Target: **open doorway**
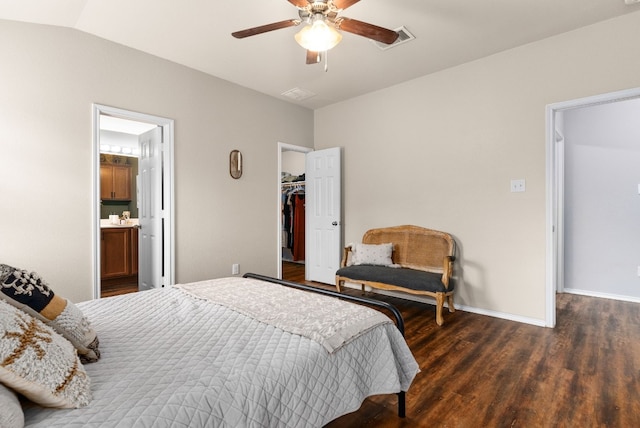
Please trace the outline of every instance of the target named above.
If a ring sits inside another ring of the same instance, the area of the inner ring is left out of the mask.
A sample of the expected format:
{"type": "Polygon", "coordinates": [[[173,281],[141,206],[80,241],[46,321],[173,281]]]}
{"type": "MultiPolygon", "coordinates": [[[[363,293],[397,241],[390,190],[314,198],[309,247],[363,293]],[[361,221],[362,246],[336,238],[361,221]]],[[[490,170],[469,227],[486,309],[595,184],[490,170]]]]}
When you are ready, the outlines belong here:
{"type": "MultiPolygon", "coordinates": [[[[628,90],[554,104],[547,106],[547,212],[546,216],[547,234],[546,267],[546,308],[545,325],[554,328],[556,320],[556,291],[562,292],[565,288],[567,262],[565,256],[567,243],[574,243],[571,257],[575,256],[575,240],[567,241],[567,209],[581,211],[581,224],[585,219],[585,212],[591,214],[590,210],[580,209],[575,198],[567,201],[567,155],[572,156],[575,151],[567,152],[565,121],[568,113],[573,114],[577,111],[617,104],[640,97],[640,89],[628,90]],[[569,202],[571,206],[566,206],[569,202]]],[[[586,187],[578,197],[587,196],[591,197],[595,190],[594,186],[602,187],[604,183],[612,182],[612,178],[602,174],[594,173],[594,168],[589,168],[580,180],[588,184],[585,177],[594,176],[597,180],[586,187]]],[[[616,192],[624,187],[626,192],[631,194],[640,192],[636,187],[640,181],[627,178],[625,184],[613,186],[616,192]]],[[[598,269],[602,269],[607,283],[613,278],[607,270],[612,268],[611,263],[607,268],[601,256],[595,263],[582,262],[582,266],[593,265],[598,269]]],[[[592,249],[603,251],[602,247],[594,244],[581,244],[579,250],[592,249]]],[[[635,276],[635,263],[628,262],[626,268],[630,273],[629,277],[635,276]]],[[[605,157],[599,154],[593,165],[605,163],[605,157]]],[[[609,216],[601,224],[617,223],[616,219],[609,216]]],[[[584,147],[580,152],[593,152],[593,147],[584,147]]],[[[596,229],[592,225],[586,235],[591,236],[596,229]]],[[[604,201],[595,201],[601,206],[611,205],[604,201]]],[[[593,291],[580,293],[597,296],[593,291]]],[[[614,269],[619,270],[619,266],[612,265],[614,269]]],[[[621,247],[618,242],[613,248],[621,247]]],[[[637,199],[637,194],[631,197],[637,199]]],[[[640,277],[640,267],[637,273],[640,277]]],[[[610,298],[612,293],[606,293],[610,298]]],[[[605,189],[605,193],[611,192],[605,189]]],[[[603,292],[598,294],[604,296],[603,292]]]]}
{"type": "Polygon", "coordinates": [[[278,234],[277,244],[278,258],[278,269],[277,276],[282,279],[299,280],[299,276],[294,277],[287,277],[286,272],[299,272],[304,270],[306,257],[305,250],[305,226],[304,203],[306,196],[305,168],[306,162],[306,153],[312,152],[311,148],[282,143],[278,143],[278,222],[277,226],[278,234]]]}
{"type": "Polygon", "coordinates": [[[173,168],[173,120],[100,105],[94,105],[94,129],[93,146],[94,172],[94,298],[152,288],[164,287],[174,283],[173,168]],[[105,294],[103,286],[110,287],[111,291],[105,294]]]}
{"type": "MultiPolygon", "coordinates": [[[[278,143],[277,238],[277,277],[287,279],[283,277],[283,263],[292,263],[283,260],[283,246],[286,236],[283,232],[283,193],[295,190],[295,184],[283,186],[282,176],[287,172],[283,167],[283,153],[291,151],[304,153],[305,161],[304,180],[298,180],[298,192],[303,189],[305,193],[303,205],[304,213],[304,226],[299,225],[304,235],[304,280],[330,284],[334,284],[335,274],[340,265],[342,254],[342,149],[338,147],[316,150],[306,147],[278,143]]],[[[296,269],[296,280],[299,279],[300,269],[296,269]]],[[[301,244],[299,236],[297,244],[301,244]]]]}

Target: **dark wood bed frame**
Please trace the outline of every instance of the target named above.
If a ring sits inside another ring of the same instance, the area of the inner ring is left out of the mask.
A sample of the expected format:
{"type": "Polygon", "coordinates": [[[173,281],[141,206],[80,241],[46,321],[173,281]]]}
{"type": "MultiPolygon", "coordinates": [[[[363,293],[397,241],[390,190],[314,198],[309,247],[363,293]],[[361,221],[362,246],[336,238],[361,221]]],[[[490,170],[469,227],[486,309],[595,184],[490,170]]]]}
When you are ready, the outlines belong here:
{"type": "MultiPolygon", "coordinates": [[[[338,298],[343,300],[355,302],[361,304],[368,305],[388,310],[394,317],[396,326],[404,338],[404,320],[399,310],[389,303],[360,296],[356,296],[343,294],[336,291],[314,287],[294,282],[270,277],[258,274],[250,273],[246,273],[242,277],[256,279],[298,289],[338,298]]],[[[406,412],[405,395],[405,391],[398,392],[398,416],[404,419],[406,412]]]]}

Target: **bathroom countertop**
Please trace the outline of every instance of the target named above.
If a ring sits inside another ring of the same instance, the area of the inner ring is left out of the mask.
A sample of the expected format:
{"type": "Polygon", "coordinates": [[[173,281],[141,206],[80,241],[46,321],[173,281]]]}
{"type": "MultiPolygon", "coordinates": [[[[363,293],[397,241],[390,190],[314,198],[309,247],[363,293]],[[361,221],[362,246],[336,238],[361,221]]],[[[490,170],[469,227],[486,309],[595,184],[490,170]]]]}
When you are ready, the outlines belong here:
{"type": "Polygon", "coordinates": [[[100,227],[103,228],[131,228],[137,226],[139,226],[139,222],[138,219],[129,219],[127,223],[125,224],[111,224],[108,219],[101,219],[100,222],[100,227]]]}

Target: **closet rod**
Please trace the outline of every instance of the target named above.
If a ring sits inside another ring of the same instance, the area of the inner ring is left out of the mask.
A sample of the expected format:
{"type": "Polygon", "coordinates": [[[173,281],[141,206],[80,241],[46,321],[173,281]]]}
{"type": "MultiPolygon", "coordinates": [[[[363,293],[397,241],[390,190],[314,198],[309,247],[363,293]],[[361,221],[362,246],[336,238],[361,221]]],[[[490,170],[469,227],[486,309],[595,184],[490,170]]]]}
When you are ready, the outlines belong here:
{"type": "Polygon", "coordinates": [[[299,181],[297,182],[283,182],[282,185],[284,187],[305,186],[305,182],[303,181],[299,181]]]}

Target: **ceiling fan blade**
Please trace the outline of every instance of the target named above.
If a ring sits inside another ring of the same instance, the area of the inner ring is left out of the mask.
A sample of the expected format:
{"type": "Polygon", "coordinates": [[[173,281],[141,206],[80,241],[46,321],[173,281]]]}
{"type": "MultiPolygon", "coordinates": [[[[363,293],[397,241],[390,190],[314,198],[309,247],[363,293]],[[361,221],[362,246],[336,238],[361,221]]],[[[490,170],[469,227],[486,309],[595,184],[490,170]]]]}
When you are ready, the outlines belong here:
{"type": "Polygon", "coordinates": [[[333,3],[336,8],[342,10],[346,9],[356,3],[360,1],[361,0],[333,0],[333,3]]]}
{"type": "Polygon", "coordinates": [[[393,43],[398,37],[398,32],[364,22],[344,17],[340,18],[336,19],[336,25],[338,29],[375,40],[382,43],[389,44],[393,43]]]}
{"type": "Polygon", "coordinates": [[[290,3],[299,8],[304,8],[309,4],[307,0],[286,0],[290,3]]]}
{"type": "Polygon", "coordinates": [[[265,25],[234,32],[232,36],[239,39],[271,31],[289,27],[299,25],[301,21],[296,19],[287,20],[265,25]]]}
{"type": "Polygon", "coordinates": [[[306,64],[316,64],[321,62],[322,58],[322,56],[321,52],[318,52],[307,50],[306,57],[306,64]]]}

